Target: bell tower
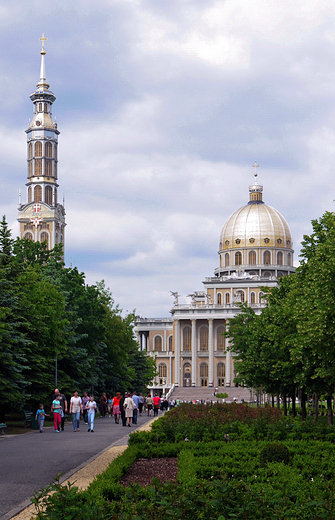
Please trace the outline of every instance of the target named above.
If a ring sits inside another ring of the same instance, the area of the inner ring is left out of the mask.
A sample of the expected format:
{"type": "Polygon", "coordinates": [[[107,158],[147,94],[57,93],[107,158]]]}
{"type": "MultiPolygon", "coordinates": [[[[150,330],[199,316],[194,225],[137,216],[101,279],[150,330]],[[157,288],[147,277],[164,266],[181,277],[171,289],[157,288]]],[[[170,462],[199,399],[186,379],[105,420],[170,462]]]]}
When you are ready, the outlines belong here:
{"type": "Polygon", "coordinates": [[[20,237],[40,242],[47,241],[48,249],[52,249],[57,243],[62,243],[64,253],[65,224],[65,207],[57,201],[58,179],[58,137],[60,133],[57,128],[57,124],[52,118],[52,107],[56,97],[49,89],[49,85],[46,80],[45,63],[45,52],[44,44],[47,39],[44,35],[39,39],[42,43],[40,77],[36,90],[29,96],[33,104],[33,117],[26,130],[27,138],[27,180],[26,203],[22,205],[20,199],[18,211],[18,221],[20,225],[20,237]]]}

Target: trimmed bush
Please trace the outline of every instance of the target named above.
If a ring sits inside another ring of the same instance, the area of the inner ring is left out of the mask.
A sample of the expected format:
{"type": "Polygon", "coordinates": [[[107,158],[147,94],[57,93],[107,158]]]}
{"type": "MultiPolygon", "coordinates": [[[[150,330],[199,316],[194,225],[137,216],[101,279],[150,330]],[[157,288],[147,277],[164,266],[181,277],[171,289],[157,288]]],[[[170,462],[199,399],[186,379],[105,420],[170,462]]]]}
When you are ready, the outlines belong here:
{"type": "Polygon", "coordinates": [[[271,442],[264,446],[260,454],[260,463],[264,466],[269,462],[281,462],[285,464],[285,465],[289,464],[291,457],[290,451],[283,443],[279,442],[271,442]]]}

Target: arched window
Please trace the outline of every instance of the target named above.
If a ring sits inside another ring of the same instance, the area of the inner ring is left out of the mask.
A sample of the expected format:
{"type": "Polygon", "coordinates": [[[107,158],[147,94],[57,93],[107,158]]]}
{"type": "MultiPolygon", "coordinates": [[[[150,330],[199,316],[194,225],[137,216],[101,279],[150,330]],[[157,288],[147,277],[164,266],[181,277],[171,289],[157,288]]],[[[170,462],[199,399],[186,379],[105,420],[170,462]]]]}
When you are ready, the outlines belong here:
{"type": "Polygon", "coordinates": [[[159,352],[163,351],[162,350],[162,337],[160,336],[155,336],[154,341],[154,351],[159,352]]]}
{"type": "Polygon", "coordinates": [[[221,362],[217,364],[217,386],[220,387],[225,386],[225,364],[221,362]]]}
{"type": "Polygon", "coordinates": [[[32,175],[32,161],[28,162],[28,177],[29,179],[32,175]]]}
{"type": "Polygon", "coordinates": [[[40,241],[41,243],[45,241],[47,242],[47,246],[49,249],[49,237],[47,232],[42,232],[40,236],[40,241]]]}
{"type": "Polygon", "coordinates": [[[42,201],[42,187],[38,185],[34,187],[34,203],[42,201]]]}
{"type": "Polygon", "coordinates": [[[282,252],[278,252],[277,255],[277,265],[283,265],[283,254],[282,252]]]}
{"type": "Polygon", "coordinates": [[[218,305],[222,305],[222,295],[223,294],[219,293],[217,295],[217,303],[218,305]]]}
{"type": "Polygon", "coordinates": [[[159,374],[159,378],[167,378],[167,365],[164,363],[160,363],[158,367],[159,374]]]}
{"type": "Polygon", "coordinates": [[[51,186],[46,186],[45,191],[45,201],[47,204],[51,206],[52,204],[52,190],[51,186]]]}
{"type": "Polygon", "coordinates": [[[35,157],[42,157],[42,142],[38,141],[35,144],[35,157]]]}
{"type": "Polygon", "coordinates": [[[168,338],[168,349],[170,352],[173,351],[173,337],[171,334],[168,338]]]}
{"type": "Polygon", "coordinates": [[[41,112],[42,112],[43,108],[43,107],[42,103],[39,103],[38,107],[38,111],[41,112]]]}
{"type": "Polygon", "coordinates": [[[229,304],[230,302],[230,293],[226,292],[225,295],[225,304],[229,304]]]}
{"type": "Polygon", "coordinates": [[[52,158],[52,144],[50,142],[46,142],[45,147],[45,156],[48,158],[52,158]]]}
{"type": "Polygon", "coordinates": [[[225,349],[225,338],[223,335],[223,334],[225,331],[225,327],[222,325],[220,325],[216,330],[216,342],[217,350],[220,351],[224,351],[225,349]]]}
{"type": "Polygon", "coordinates": [[[225,267],[228,267],[229,265],[229,253],[226,253],[225,256],[225,267]]]}
{"type": "Polygon", "coordinates": [[[206,326],[201,326],[200,329],[200,350],[203,351],[208,351],[208,327],[206,326]]]}
{"type": "Polygon", "coordinates": [[[54,150],[54,157],[57,161],[57,146],[55,143],[54,150]]]}
{"type": "Polygon", "coordinates": [[[266,279],[269,279],[271,275],[270,272],[267,271],[263,273],[262,277],[266,279]]]}
{"type": "Polygon", "coordinates": [[[54,177],[57,178],[57,164],[58,163],[54,162],[54,177]]]}
{"type": "Polygon", "coordinates": [[[186,325],[183,329],[183,334],[182,339],[183,341],[182,350],[187,351],[191,351],[191,327],[187,326],[186,325]]]}
{"type": "Polygon", "coordinates": [[[47,113],[48,111],[48,104],[46,103],[44,103],[44,113],[47,113]]]}
{"type": "Polygon", "coordinates": [[[33,155],[33,150],[32,143],[29,143],[28,148],[28,159],[31,159],[33,155]]]}
{"type": "Polygon", "coordinates": [[[250,297],[250,302],[251,304],[255,304],[256,302],[256,296],[254,292],[251,292],[250,297]]]}
{"type": "Polygon", "coordinates": [[[46,159],[45,162],[45,176],[52,176],[52,160],[48,159],[46,159]]]}
{"type": "Polygon", "coordinates": [[[263,256],[264,262],[265,265],[270,265],[271,261],[271,256],[270,251],[265,251],[264,254],[264,258],[263,256]]]}
{"type": "Polygon", "coordinates": [[[34,175],[37,176],[41,176],[42,174],[42,159],[35,159],[34,175]]]}
{"type": "Polygon", "coordinates": [[[31,203],[32,201],[32,188],[30,187],[28,187],[28,203],[31,203]]]}
{"type": "Polygon", "coordinates": [[[208,385],[208,364],[206,363],[201,363],[199,368],[200,378],[200,385],[203,387],[207,387],[208,385]]]}
{"type": "Polygon", "coordinates": [[[291,255],[289,252],[287,255],[287,265],[290,266],[291,266],[291,255]]]}
{"type": "Polygon", "coordinates": [[[235,265],[242,265],[242,256],[241,252],[236,252],[235,255],[235,265]]]}
{"type": "Polygon", "coordinates": [[[256,252],[254,251],[250,251],[249,254],[249,265],[256,265],[256,252]]]}

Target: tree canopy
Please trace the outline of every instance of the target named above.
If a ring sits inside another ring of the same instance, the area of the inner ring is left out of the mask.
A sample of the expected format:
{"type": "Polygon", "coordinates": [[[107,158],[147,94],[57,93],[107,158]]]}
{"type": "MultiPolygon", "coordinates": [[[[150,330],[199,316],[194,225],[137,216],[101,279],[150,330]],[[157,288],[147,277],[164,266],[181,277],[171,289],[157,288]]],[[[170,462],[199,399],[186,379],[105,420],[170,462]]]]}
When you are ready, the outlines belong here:
{"type": "Polygon", "coordinates": [[[55,387],[55,370],[57,362],[57,386],[65,393],[71,393],[76,389],[81,392],[88,390],[97,394],[103,391],[110,393],[132,389],[143,392],[156,373],[153,360],[140,351],[133,334],[134,313],[122,318],[121,311],[103,281],[93,285],[86,284],[85,275],[76,268],[65,268],[61,261],[62,253],[61,245],[56,246],[52,251],[48,251],[46,244],[22,239],[13,240],[4,216],[0,225],[0,419],[8,409],[19,409],[27,403],[48,402],[55,387]]]}

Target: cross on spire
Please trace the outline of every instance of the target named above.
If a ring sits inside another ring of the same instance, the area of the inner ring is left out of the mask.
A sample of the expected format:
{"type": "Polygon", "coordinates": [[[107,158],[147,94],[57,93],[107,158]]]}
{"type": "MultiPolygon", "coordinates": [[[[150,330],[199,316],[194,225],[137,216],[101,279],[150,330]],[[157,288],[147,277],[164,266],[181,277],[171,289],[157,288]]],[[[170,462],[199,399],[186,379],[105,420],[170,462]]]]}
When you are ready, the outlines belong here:
{"type": "Polygon", "coordinates": [[[44,43],[48,38],[47,39],[44,35],[44,33],[42,33],[42,37],[38,39],[41,41],[42,41],[42,49],[44,52],[44,43]]]}
{"type": "Polygon", "coordinates": [[[255,162],[253,166],[255,169],[255,174],[254,172],[255,180],[256,180],[258,175],[257,170],[257,169],[259,166],[255,160],[255,162]]]}

